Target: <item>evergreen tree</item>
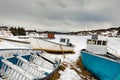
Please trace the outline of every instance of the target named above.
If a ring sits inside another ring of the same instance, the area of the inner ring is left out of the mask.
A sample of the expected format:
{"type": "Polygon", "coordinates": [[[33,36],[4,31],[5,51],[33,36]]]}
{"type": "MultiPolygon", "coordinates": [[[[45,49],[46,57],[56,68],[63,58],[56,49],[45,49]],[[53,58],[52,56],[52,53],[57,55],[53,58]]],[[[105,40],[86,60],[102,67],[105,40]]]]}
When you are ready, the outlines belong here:
{"type": "Polygon", "coordinates": [[[26,32],[24,28],[22,27],[17,27],[19,28],[13,27],[11,27],[10,30],[14,36],[18,35],[18,36],[22,35],[26,35],[26,32]]]}
{"type": "Polygon", "coordinates": [[[119,29],[117,34],[120,35],[120,29],[119,29]]]}
{"type": "Polygon", "coordinates": [[[24,28],[20,28],[22,29],[22,35],[26,35],[26,32],[24,28]]]}
{"type": "Polygon", "coordinates": [[[120,27],[118,27],[118,31],[117,35],[120,35],[120,27]]]}
{"type": "Polygon", "coordinates": [[[11,26],[10,30],[13,35],[14,30],[13,26],[12,28],[11,26]]]}
{"type": "Polygon", "coordinates": [[[18,36],[22,35],[21,34],[21,29],[22,28],[18,27],[18,36]]]}
{"type": "Polygon", "coordinates": [[[14,29],[14,34],[15,36],[18,35],[18,31],[16,27],[14,29]]]}

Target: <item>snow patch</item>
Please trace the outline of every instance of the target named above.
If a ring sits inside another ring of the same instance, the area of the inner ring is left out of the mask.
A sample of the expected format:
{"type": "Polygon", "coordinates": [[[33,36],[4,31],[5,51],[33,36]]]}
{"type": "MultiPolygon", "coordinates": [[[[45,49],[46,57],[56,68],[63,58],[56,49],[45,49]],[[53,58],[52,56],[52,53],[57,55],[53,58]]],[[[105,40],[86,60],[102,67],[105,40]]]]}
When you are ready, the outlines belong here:
{"type": "Polygon", "coordinates": [[[63,75],[60,76],[60,79],[57,80],[82,80],[78,74],[72,69],[71,70],[68,66],[64,71],[59,71],[59,73],[63,75]]]}

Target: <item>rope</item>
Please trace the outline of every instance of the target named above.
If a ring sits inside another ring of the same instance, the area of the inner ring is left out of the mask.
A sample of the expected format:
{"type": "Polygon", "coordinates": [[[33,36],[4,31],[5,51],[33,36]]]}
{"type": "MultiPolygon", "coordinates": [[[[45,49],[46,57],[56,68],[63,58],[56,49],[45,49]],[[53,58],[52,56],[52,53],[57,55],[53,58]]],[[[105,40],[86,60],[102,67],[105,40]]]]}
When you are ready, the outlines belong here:
{"type": "Polygon", "coordinates": [[[65,55],[61,44],[60,45],[61,51],[65,59],[65,55]]]}

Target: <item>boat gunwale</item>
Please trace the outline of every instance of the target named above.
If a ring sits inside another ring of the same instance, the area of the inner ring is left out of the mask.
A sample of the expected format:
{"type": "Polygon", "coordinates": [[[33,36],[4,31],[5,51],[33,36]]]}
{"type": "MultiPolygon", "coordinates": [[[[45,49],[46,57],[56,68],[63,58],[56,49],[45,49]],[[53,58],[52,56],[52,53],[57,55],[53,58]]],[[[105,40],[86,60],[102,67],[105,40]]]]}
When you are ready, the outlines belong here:
{"type": "Polygon", "coordinates": [[[22,48],[11,48],[9,49],[0,49],[0,51],[3,50],[31,50],[36,51],[32,49],[22,48]]]}
{"type": "Polygon", "coordinates": [[[26,44],[30,44],[30,42],[17,40],[11,39],[7,38],[9,39],[4,38],[0,38],[2,40],[4,40],[14,42],[22,43],[26,44]]]}
{"type": "Polygon", "coordinates": [[[120,60],[116,60],[109,58],[105,56],[101,56],[100,54],[96,54],[92,52],[86,51],[80,51],[82,52],[86,52],[86,53],[97,57],[104,58],[104,59],[112,61],[116,63],[120,64],[120,60]]]}
{"type": "MultiPolygon", "coordinates": [[[[63,51],[61,50],[53,50],[49,49],[37,48],[33,48],[33,50],[41,50],[52,53],[61,53],[63,51]]],[[[74,53],[74,50],[63,50],[64,53],[74,53]]]]}

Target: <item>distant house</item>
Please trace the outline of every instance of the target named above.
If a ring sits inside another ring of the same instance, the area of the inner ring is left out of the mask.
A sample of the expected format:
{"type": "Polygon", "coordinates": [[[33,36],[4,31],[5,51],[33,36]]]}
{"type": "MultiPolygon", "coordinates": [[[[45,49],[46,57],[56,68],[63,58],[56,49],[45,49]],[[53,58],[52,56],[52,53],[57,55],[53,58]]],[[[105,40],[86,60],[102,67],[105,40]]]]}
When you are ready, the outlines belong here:
{"type": "Polygon", "coordinates": [[[7,31],[9,30],[7,26],[0,26],[0,31],[4,30],[7,31]]]}
{"type": "Polygon", "coordinates": [[[54,33],[48,33],[48,38],[52,39],[55,38],[55,37],[54,33]]]}

